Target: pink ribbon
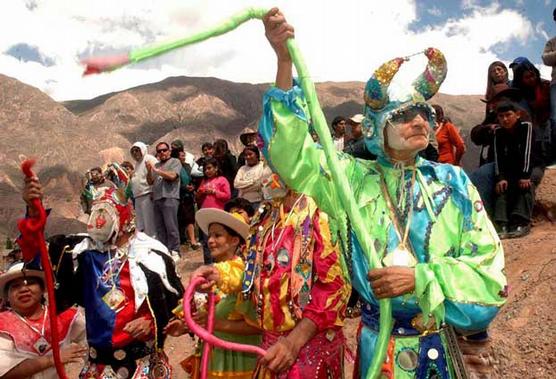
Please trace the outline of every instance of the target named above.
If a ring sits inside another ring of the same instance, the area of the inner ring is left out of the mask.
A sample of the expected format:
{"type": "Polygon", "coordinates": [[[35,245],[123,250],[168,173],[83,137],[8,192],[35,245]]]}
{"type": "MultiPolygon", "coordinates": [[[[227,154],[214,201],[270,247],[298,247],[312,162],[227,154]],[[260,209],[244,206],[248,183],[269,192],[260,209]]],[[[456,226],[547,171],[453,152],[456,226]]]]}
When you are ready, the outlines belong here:
{"type": "Polygon", "coordinates": [[[183,300],[184,312],[184,319],[190,330],[205,342],[201,364],[201,379],[207,379],[208,365],[211,345],[223,349],[265,356],[266,352],[265,350],[257,346],[242,344],[223,340],[217,337],[212,334],[214,326],[214,311],[215,301],[213,292],[209,292],[208,309],[208,317],[207,326],[208,330],[203,328],[194,321],[191,315],[191,303],[196,287],[207,282],[203,277],[193,277],[185,292],[183,300]]]}

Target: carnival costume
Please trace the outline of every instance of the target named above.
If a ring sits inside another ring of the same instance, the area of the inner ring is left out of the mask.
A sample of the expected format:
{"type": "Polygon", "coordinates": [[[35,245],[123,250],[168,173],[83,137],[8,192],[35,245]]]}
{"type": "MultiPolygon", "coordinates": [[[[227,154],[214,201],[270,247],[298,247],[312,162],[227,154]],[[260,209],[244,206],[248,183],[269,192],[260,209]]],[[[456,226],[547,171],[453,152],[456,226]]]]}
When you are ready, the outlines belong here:
{"type": "MultiPolygon", "coordinates": [[[[37,319],[30,319],[19,314],[15,310],[11,309],[0,313],[0,378],[24,361],[44,356],[52,355],[52,349],[50,343],[52,336],[50,325],[50,316],[47,307],[43,306],[42,315],[37,319]]],[[[85,321],[83,316],[74,306],[57,315],[57,322],[60,339],[59,344],[61,348],[66,347],[73,343],[80,343],[85,341],[85,321]]],[[[16,264],[2,276],[12,276],[1,284],[0,287],[4,288],[5,283],[18,277],[37,277],[44,282],[44,275],[42,271],[24,268],[23,262],[16,264]]],[[[30,379],[57,379],[58,375],[54,366],[32,375],[30,379]]]]}
{"type": "MultiPolygon", "coordinates": [[[[415,292],[392,299],[394,324],[382,373],[391,378],[452,378],[460,368],[449,326],[465,331],[478,331],[486,328],[504,302],[505,285],[503,249],[492,224],[488,218],[478,194],[465,173],[458,167],[430,162],[417,156],[414,166],[407,167],[391,161],[384,149],[383,130],[393,117],[419,113],[427,115],[432,130],[434,111],[424,102],[436,93],[446,74],[446,61],[440,51],[431,48],[424,51],[429,61],[425,71],[413,84],[406,94],[393,98],[389,97],[388,85],[405,59],[397,58],[382,65],[369,80],[365,89],[365,141],[369,151],[378,156],[377,161],[358,160],[338,151],[339,169],[345,173],[367,232],[384,265],[413,266],[415,270],[415,292]]],[[[330,216],[333,229],[343,236],[347,257],[351,256],[352,283],[364,301],[358,347],[359,375],[365,377],[375,350],[378,331],[378,302],[367,279],[371,252],[362,250],[354,230],[346,227],[346,212],[340,204],[340,196],[332,182],[329,166],[322,149],[314,143],[308,131],[310,121],[303,90],[295,83],[294,87],[287,91],[272,87],[265,95],[259,133],[264,141],[263,151],[271,165],[290,187],[315,199],[318,206],[330,216]]]]}
{"type": "MultiPolygon", "coordinates": [[[[245,269],[235,271],[218,268],[222,282],[220,289],[224,292],[239,293],[239,309],[247,323],[259,328],[263,331],[262,349],[267,349],[292,330],[302,318],[309,318],[317,327],[317,333],[300,351],[296,361],[289,371],[273,376],[268,370],[258,366],[254,378],[343,378],[343,356],[345,339],[341,330],[344,315],[351,288],[345,272],[339,245],[330,233],[327,215],[320,211],[309,197],[299,194],[291,209],[286,209],[281,199],[265,202],[251,223],[251,233],[247,240],[245,269]]],[[[278,181],[274,174],[271,179],[278,185],[278,181]]]]}
{"type": "Polygon", "coordinates": [[[133,234],[133,218],[131,206],[119,191],[109,189],[95,200],[87,228],[90,236],[74,247],[73,254],[78,263],[74,281],[78,287],[75,301],[85,308],[87,335],[89,346],[89,361],[80,374],[80,378],[171,378],[171,369],[162,350],[164,341],[163,328],[172,316],[171,311],[176,305],[184,290],[174,268],[174,263],[165,246],[158,241],[140,232],[133,234]],[[141,317],[151,321],[151,334],[147,340],[140,341],[124,330],[126,324],[141,317]],[[115,236],[108,240],[100,236],[112,236],[123,231],[131,234],[130,239],[120,247],[113,246],[115,236]]]}

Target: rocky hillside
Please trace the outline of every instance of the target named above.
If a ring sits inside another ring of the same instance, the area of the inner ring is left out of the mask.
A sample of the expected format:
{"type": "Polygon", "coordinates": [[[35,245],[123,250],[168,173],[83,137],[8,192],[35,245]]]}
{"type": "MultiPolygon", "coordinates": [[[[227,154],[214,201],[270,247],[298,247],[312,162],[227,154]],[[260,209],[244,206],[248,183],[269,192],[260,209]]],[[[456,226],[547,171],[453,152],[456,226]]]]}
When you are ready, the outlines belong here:
{"type": "MultiPolygon", "coordinates": [[[[198,154],[201,142],[222,138],[227,139],[234,150],[239,149],[238,135],[245,126],[255,126],[260,116],[262,96],[268,85],[264,84],[255,85],[231,82],[214,78],[173,77],[157,83],[140,86],[125,91],[107,94],[93,99],[58,103],[37,89],[0,74],[0,126],[5,136],[0,143],[0,213],[5,221],[0,226],[0,236],[15,236],[15,219],[21,215],[23,209],[18,190],[21,181],[18,166],[21,155],[38,158],[37,172],[47,187],[47,203],[54,208],[52,227],[76,229],[81,226],[74,221],[79,214],[77,203],[81,174],[87,169],[107,162],[124,160],[131,144],[139,139],[150,144],[162,140],[183,139],[187,149],[198,154]]],[[[350,115],[362,112],[362,94],[364,82],[332,83],[317,83],[317,89],[326,117],[330,120],[337,115],[350,115]]],[[[484,108],[478,96],[452,96],[439,94],[432,101],[443,105],[453,121],[465,131],[481,120],[484,108]]],[[[471,151],[468,158],[476,157],[478,153],[471,151]]],[[[471,167],[475,164],[471,158],[466,164],[471,167]]]]}

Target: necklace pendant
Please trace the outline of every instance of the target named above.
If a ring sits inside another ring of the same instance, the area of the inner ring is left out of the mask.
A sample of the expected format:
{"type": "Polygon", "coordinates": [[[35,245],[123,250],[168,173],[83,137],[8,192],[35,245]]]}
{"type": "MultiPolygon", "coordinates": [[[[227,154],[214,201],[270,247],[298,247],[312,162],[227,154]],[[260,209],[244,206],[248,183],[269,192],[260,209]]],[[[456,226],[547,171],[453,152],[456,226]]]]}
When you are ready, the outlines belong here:
{"type": "Polygon", "coordinates": [[[102,299],[109,308],[117,313],[122,309],[125,301],[125,295],[123,291],[113,286],[103,297],[102,299]]]}
{"type": "Polygon", "coordinates": [[[39,355],[43,355],[46,351],[47,352],[50,347],[50,343],[42,336],[34,343],[33,347],[38,354],[39,352],[39,355]]]}
{"type": "Polygon", "coordinates": [[[386,255],[382,260],[383,265],[387,267],[396,266],[410,267],[414,267],[417,263],[417,261],[406,246],[402,244],[400,244],[391,252],[386,255]]]}

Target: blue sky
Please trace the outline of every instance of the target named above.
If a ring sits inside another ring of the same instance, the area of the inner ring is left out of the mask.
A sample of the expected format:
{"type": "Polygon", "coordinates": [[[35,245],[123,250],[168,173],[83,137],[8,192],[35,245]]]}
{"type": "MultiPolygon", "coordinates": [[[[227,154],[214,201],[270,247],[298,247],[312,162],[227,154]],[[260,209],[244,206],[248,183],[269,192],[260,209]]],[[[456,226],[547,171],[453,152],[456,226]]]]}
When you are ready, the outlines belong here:
{"type": "MultiPolygon", "coordinates": [[[[501,43],[493,48],[501,60],[511,62],[515,57],[524,56],[536,64],[541,65],[541,54],[544,48],[547,38],[556,35],[556,25],[552,17],[552,12],[556,4],[550,1],[542,0],[507,0],[500,3],[503,9],[516,11],[531,22],[533,33],[526,39],[514,39],[501,43]]],[[[410,25],[411,30],[418,32],[429,27],[442,23],[449,19],[458,19],[466,15],[470,15],[479,7],[488,7],[494,1],[462,1],[448,0],[444,1],[422,0],[417,2],[417,20],[410,25]]]]}
{"type": "MultiPolygon", "coordinates": [[[[451,94],[480,94],[484,93],[487,66],[494,60],[501,60],[509,64],[516,56],[526,56],[538,66],[544,77],[549,78],[551,69],[541,64],[540,55],[547,38],[556,35],[556,26],[552,18],[552,10],[556,3],[544,0],[517,0],[495,1],[469,0],[339,0],[304,1],[292,0],[94,0],[3,0],[0,15],[0,73],[13,77],[38,88],[57,100],[91,98],[106,93],[161,80],[169,76],[211,76],[234,81],[257,83],[274,81],[275,58],[265,39],[261,22],[252,21],[221,37],[171,53],[148,62],[121,69],[112,73],[82,78],[80,60],[84,57],[125,52],[137,47],[181,37],[215,24],[247,6],[279,6],[296,30],[296,38],[315,81],[365,81],[382,62],[397,56],[405,56],[432,46],[440,48],[448,59],[448,76],[440,91],[451,94]]],[[[402,85],[423,70],[424,58],[417,57],[405,65],[396,79],[402,85]]]]}

